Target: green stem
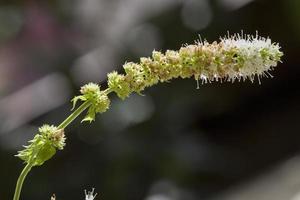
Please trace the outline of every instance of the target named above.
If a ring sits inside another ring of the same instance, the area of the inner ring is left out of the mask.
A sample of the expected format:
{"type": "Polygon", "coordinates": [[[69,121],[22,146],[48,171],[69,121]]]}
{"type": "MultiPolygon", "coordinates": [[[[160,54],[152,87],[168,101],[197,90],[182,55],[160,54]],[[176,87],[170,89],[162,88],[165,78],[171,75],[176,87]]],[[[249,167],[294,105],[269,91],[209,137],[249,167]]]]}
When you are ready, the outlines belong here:
{"type": "MultiPolygon", "coordinates": [[[[57,127],[60,129],[64,129],[73,121],[85,110],[91,105],[91,103],[87,101],[81,105],[72,113],[57,127]]],[[[28,163],[24,168],[21,173],[17,181],[15,192],[13,200],[19,200],[22,187],[24,181],[27,175],[33,166],[31,165],[33,164],[28,163]]]]}
{"type": "MultiPolygon", "coordinates": [[[[86,101],[83,103],[72,113],[57,127],[60,129],[64,129],[73,121],[85,110],[92,104],[88,101],[86,101]]],[[[13,200],[19,200],[22,187],[24,181],[27,175],[33,166],[31,165],[33,164],[28,163],[24,168],[21,173],[17,181],[17,183],[13,200]]],[[[108,94],[113,91],[109,90],[111,89],[107,89],[106,88],[105,93],[108,94]]]]}
{"type": "Polygon", "coordinates": [[[31,170],[32,166],[29,162],[24,168],[21,173],[17,181],[16,187],[13,200],[19,200],[20,195],[22,188],[23,183],[26,177],[30,170],[31,170]]]}
{"type": "MultiPolygon", "coordinates": [[[[88,101],[86,101],[80,106],[67,118],[57,127],[60,129],[64,129],[73,121],[86,109],[92,104],[88,101]]],[[[107,94],[111,93],[113,91],[109,88],[107,88],[107,89],[103,91],[107,94]]]]}
{"type": "Polygon", "coordinates": [[[81,105],[68,117],[57,127],[60,129],[64,129],[73,121],[86,109],[92,104],[88,101],[86,101],[81,105]]]}
{"type": "Polygon", "coordinates": [[[107,95],[112,92],[114,91],[110,88],[105,89],[104,91],[107,95]]]}

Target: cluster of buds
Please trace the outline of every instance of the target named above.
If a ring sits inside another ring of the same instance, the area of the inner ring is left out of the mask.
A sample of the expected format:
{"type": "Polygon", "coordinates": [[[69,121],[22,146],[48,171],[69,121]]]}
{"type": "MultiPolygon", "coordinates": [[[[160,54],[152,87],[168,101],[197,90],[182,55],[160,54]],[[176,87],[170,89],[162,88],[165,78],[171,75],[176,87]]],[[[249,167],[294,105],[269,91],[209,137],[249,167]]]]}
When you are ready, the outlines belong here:
{"type": "Polygon", "coordinates": [[[35,135],[33,139],[28,142],[31,143],[27,146],[23,146],[26,148],[23,150],[18,152],[16,156],[25,161],[25,163],[29,163],[33,166],[38,166],[42,165],[45,161],[49,160],[56,152],[56,150],[61,150],[64,148],[65,144],[65,139],[64,130],[58,128],[52,125],[43,125],[43,126],[39,128],[39,133],[35,135]]]}
{"type": "Polygon", "coordinates": [[[110,101],[107,95],[107,91],[101,91],[99,85],[94,83],[89,83],[83,86],[82,86],[80,91],[82,95],[77,96],[72,99],[73,105],[73,110],[76,105],[77,101],[79,100],[90,103],[91,104],[89,107],[87,114],[83,120],[81,121],[88,121],[90,122],[94,120],[97,113],[102,113],[106,111],[109,107],[110,105],[110,101]]]}

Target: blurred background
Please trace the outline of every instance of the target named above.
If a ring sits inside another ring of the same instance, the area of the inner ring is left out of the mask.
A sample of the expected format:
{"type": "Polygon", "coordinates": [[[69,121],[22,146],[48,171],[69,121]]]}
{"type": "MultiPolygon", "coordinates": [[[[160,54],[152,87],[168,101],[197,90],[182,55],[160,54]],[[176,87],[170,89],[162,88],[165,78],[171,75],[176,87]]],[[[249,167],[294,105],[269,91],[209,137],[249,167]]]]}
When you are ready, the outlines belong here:
{"type": "Polygon", "coordinates": [[[95,187],[98,194],[96,200],[289,200],[300,200],[300,86],[299,82],[300,70],[299,48],[300,44],[300,0],[127,0],[56,0],[49,1],[27,0],[0,0],[0,200],[12,199],[16,181],[23,166],[22,162],[14,156],[33,135],[43,123],[58,124],[71,113],[70,99],[77,94],[80,86],[90,81],[101,82],[105,88],[106,73],[115,70],[122,72],[122,64],[127,61],[138,61],[139,56],[149,56],[153,50],[179,49],[183,43],[192,43],[200,36],[211,42],[228,33],[241,32],[255,34],[256,29],[261,36],[269,36],[274,42],[279,42],[284,53],[283,62],[272,72],[274,79],[263,79],[261,85],[247,81],[241,83],[207,84],[196,90],[195,80],[175,80],[168,84],[161,84],[146,90],[144,96],[134,95],[122,102],[113,95],[111,109],[98,117],[93,124],[80,124],[80,119],[67,128],[67,147],[43,166],[34,168],[26,180],[21,198],[34,200],[49,199],[54,192],[59,200],[84,199],[83,190],[95,187]]]}

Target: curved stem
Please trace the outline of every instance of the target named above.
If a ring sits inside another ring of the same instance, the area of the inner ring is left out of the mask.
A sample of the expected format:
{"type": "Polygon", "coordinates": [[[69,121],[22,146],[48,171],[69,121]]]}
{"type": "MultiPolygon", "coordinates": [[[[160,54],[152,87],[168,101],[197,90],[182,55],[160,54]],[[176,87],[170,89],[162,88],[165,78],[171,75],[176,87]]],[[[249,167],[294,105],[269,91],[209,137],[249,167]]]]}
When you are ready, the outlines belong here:
{"type": "MultiPolygon", "coordinates": [[[[86,101],[83,103],[73,112],[57,127],[60,129],[64,129],[73,121],[84,111],[92,104],[88,101],[86,101]]],[[[16,187],[14,195],[13,200],[19,200],[22,187],[24,181],[27,175],[33,166],[31,165],[33,164],[28,163],[24,168],[21,173],[17,181],[16,187]]],[[[111,90],[110,89],[106,89],[105,92],[107,94],[111,92],[111,90]]]]}
{"type": "MultiPolygon", "coordinates": [[[[92,104],[88,101],[86,101],[81,105],[67,118],[57,127],[60,129],[64,129],[73,121],[86,109],[92,104]]],[[[109,88],[107,88],[107,89],[103,91],[107,94],[111,93],[113,91],[109,88]]]]}
{"type": "Polygon", "coordinates": [[[86,109],[92,104],[88,101],[85,101],[84,103],[80,105],[77,109],[58,126],[59,129],[64,129],[73,121],[86,109]]]}
{"type": "MultiPolygon", "coordinates": [[[[84,110],[88,108],[91,104],[90,102],[86,101],[81,105],[72,113],[58,126],[59,129],[63,129],[65,128],[81,114],[84,110]]],[[[31,165],[33,164],[28,163],[24,168],[21,173],[17,181],[16,187],[14,195],[13,200],[19,200],[22,187],[24,181],[27,175],[33,166],[31,165]]]]}
{"type": "Polygon", "coordinates": [[[14,195],[13,200],[19,200],[22,187],[24,181],[26,177],[30,170],[31,170],[32,166],[29,162],[24,168],[21,173],[17,181],[16,187],[14,195]]]}

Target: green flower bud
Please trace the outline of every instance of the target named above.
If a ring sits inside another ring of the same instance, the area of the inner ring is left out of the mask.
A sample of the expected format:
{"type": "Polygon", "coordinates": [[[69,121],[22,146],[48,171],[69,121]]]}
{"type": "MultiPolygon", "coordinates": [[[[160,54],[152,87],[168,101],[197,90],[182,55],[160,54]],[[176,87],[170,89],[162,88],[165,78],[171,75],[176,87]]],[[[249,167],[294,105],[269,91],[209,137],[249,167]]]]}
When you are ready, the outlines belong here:
{"type": "Polygon", "coordinates": [[[129,83],[131,90],[131,91],[139,93],[147,86],[144,78],[145,74],[142,66],[138,64],[131,62],[124,64],[123,67],[126,73],[125,80],[129,83]]]}
{"type": "Polygon", "coordinates": [[[100,86],[94,83],[89,83],[83,86],[82,86],[80,91],[82,95],[77,96],[72,99],[73,105],[73,110],[78,100],[85,101],[83,102],[87,101],[91,104],[84,119],[81,121],[88,121],[90,122],[95,120],[95,117],[97,113],[101,113],[106,112],[110,105],[110,101],[105,91],[100,91],[100,86]]]}
{"type": "Polygon", "coordinates": [[[146,87],[149,87],[158,83],[159,79],[159,77],[156,70],[155,69],[155,62],[154,64],[151,58],[147,58],[143,57],[141,58],[140,59],[140,64],[143,70],[143,76],[145,83],[146,87]]]}
{"type": "Polygon", "coordinates": [[[114,71],[114,72],[108,74],[108,88],[112,91],[114,91],[117,95],[117,96],[123,100],[130,95],[131,92],[130,85],[125,79],[125,76],[114,71]]]}
{"type": "Polygon", "coordinates": [[[64,149],[65,143],[65,138],[64,131],[52,125],[51,126],[47,125],[43,125],[40,129],[39,127],[39,133],[35,135],[33,139],[28,142],[31,143],[27,146],[23,146],[26,148],[23,150],[18,152],[16,156],[23,160],[27,163],[29,163],[33,166],[38,166],[42,165],[45,161],[49,160],[55,154],[57,149],[60,150],[64,149]]]}

